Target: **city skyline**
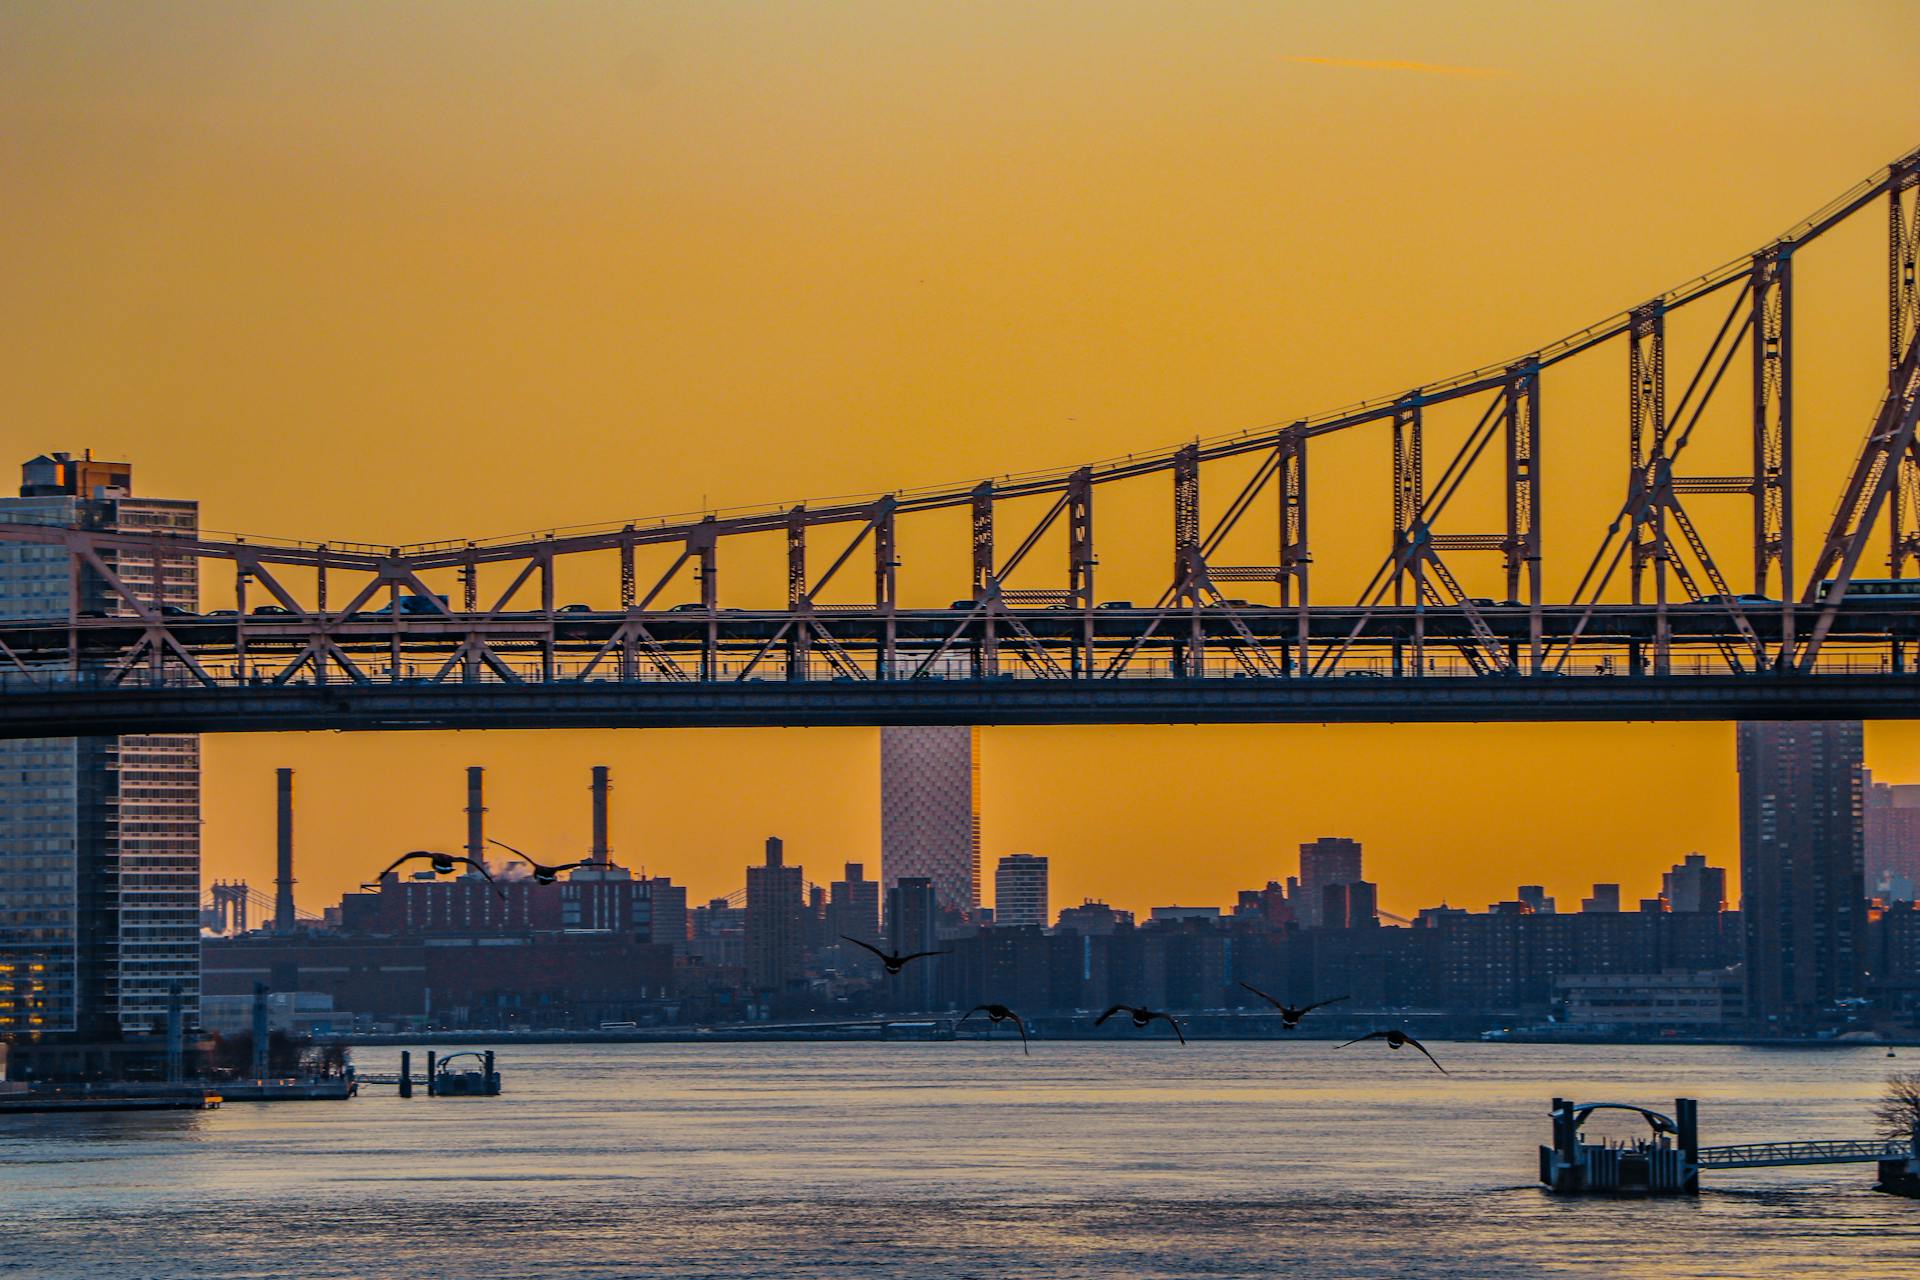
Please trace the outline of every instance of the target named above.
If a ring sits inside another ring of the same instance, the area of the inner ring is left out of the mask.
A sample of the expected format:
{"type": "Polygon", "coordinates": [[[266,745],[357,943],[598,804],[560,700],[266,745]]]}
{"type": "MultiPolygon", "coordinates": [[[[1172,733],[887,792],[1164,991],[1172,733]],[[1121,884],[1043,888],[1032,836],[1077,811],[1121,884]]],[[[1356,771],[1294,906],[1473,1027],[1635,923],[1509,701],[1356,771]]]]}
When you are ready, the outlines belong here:
{"type": "MultiPolygon", "coordinates": [[[[1362,885],[1367,903],[1408,923],[1413,913],[1433,909],[1482,910],[1524,899],[1532,909],[1553,913],[1555,897],[1568,904],[1563,911],[1635,911],[1649,902],[1677,896],[1685,904],[1670,909],[1688,911],[1710,896],[1724,910],[1739,910],[1741,900],[1735,891],[1739,862],[1723,867],[1695,849],[1678,854],[1643,886],[1635,881],[1595,882],[1558,894],[1523,879],[1492,887],[1485,895],[1450,893],[1422,902],[1394,900],[1380,907],[1381,886],[1369,870],[1361,877],[1365,841],[1349,836],[1322,835],[1293,846],[1292,863],[1282,861],[1265,871],[1268,888],[1284,885],[1298,895],[1292,899],[1299,924],[1317,925],[1327,889],[1362,885]],[[1587,889],[1615,891],[1611,906],[1585,902],[1587,889]]],[[[1051,927],[1060,911],[1086,904],[1112,906],[1145,917],[1152,908],[1214,906],[1229,912],[1236,894],[1244,900],[1250,882],[1234,886],[1217,902],[1174,891],[1149,891],[1147,898],[1126,899],[1104,894],[1083,894],[1075,898],[1055,893],[1050,884],[1050,857],[1016,850],[995,858],[992,898],[980,902],[997,924],[1038,922],[1051,927]],[[1001,898],[1010,882],[1029,908],[1015,922],[1000,916],[1001,898]],[[1043,919],[1028,919],[1036,901],[1044,910],[1043,919]]],[[[741,893],[764,864],[750,861],[734,867],[732,888],[714,892],[678,880],[687,870],[673,861],[631,866],[616,856],[609,865],[617,879],[636,875],[641,881],[676,882],[677,891],[698,901],[741,893]]],[[[842,868],[872,901],[868,910],[877,913],[880,896],[899,879],[862,879],[863,863],[848,860],[842,868]]],[[[509,858],[494,868],[496,879],[507,885],[531,879],[532,868],[509,858]]],[[[825,893],[828,881],[806,874],[804,858],[794,857],[786,867],[794,889],[807,884],[825,893]]],[[[1895,834],[1884,842],[1893,857],[1920,856],[1920,842],[1895,834]]],[[[339,899],[301,900],[302,919],[316,919],[339,899]]],[[[787,840],[775,833],[758,842],[762,853],[777,849],[786,861],[787,840]]],[[[436,876],[422,867],[401,877],[402,883],[434,883],[436,876]]],[[[562,872],[562,881],[602,879],[591,862],[582,872],[562,872]]],[[[594,787],[611,781],[611,768],[593,765],[594,787]]],[[[242,880],[258,901],[266,901],[265,885],[242,880]]],[[[954,920],[970,918],[971,911],[951,909],[954,920]]],[[[836,892],[850,882],[836,876],[831,883],[836,892]]],[[[570,858],[579,851],[561,850],[550,856],[570,858]]],[[[256,922],[270,928],[274,917],[265,914],[256,922]]],[[[470,787],[477,766],[463,771],[470,787]]],[[[820,866],[821,877],[834,875],[828,865],[820,866]]],[[[724,869],[714,883],[728,884],[724,869]]],[[[842,901],[835,895],[829,899],[836,910],[842,901]]],[[[276,785],[287,770],[275,769],[276,785]]],[[[208,884],[225,877],[207,875],[208,884]]]]}
{"type": "MultiPolygon", "coordinates": [[[[1724,823],[1689,827],[1649,820],[1642,845],[1560,867],[1541,838],[1516,837],[1509,852],[1455,869],[1433,867],[1432,843],[1391,844],[1372,834],[1373,822],[1333,814],[1275,826],[1263,850],[1202,848],[1203,858],[1166,863],[1147,874],[1125,874],[1102,864],[1097,842],[1064,839],[1057,846],[1017,837],[995,841],[995,739],[1007,735],[1078,733],[1074,730],[984,730],[981,856],[990,866],[1010,852],[1035,852],[1050,858],[1051,895],[1056,907],[1089,898],[1131,908],[1176,901],[1231,903],[1239,888],[1298,873],[1299,845],[1336,832],[1366,847],[1367,878],[1381,885],[1381,908],[1405,915],[1438,903],[1478,906],[1510,898],[1516,885],[1538,882],[1563,903],[1577,903],[1595,883],[1620,883],[1625,904],[1659,894],[1661,875],[1690,852],[1728,870],[1727,897],[1739,901],[1738,776],[1733,766],[1734,725],[1724,727],[1727,758],[1724,823]]],[[[877,778],[878,731],[776,730],[772,735],[872,737],[871,770],[854,769],[845,794],[820,797],[820,804],[866,837],[836,838],[814,812],[764,813],[765,821],[728,824],[742,834],[662,844],[656,798],[646,794],[644,770],[616,762],[623,751],[618,732],[578,736],[597,739],[568,754],[579,761],[577,779],[556,765],[539,772],[537,789],[506,765],[488,768],[488,831],[551,860],[585,856],[592,843],[585,780],[590,767],[609,758],[624,800],[614,809],[612,843],[622,864],[683,883],[696,902],[737,890],[768,834],[780,834],[794,862],[820,870],[809,878],[824,885],[844,861],[879,865],[880,788],[861,784],[859,774],[877,778]]],[[[458,850],[464,842],[465,764],[453,763],[424,783],[376,769],[370,779],[349,758],[330,768],[325,760],[302,766],[301,909],[314,910],[308,894],[336,897],[360,880],[387,845],[328,846],[315,832],[339,828],[338,815],[378,807],[383,788],[423,790],[445,801],[445,811],[396,831],[392,851],[421,846],[458,850]]],[[[273,765],[249,762],[262,794],[248,801],[249,828],[263,831],[263,842],[248,852],[208,844],[204,879],[245,879],[264,890],[273,878],[273,765]]],[[[1870,767],[1876,723],[1865,726],[1870,767]]],[[[325,739],[343,757],[347,743],[325,739]]],[[[381,735],[404,749],[405,736],[381,735]]],[[[858,743],[845,754],[859,760],[858,743]]]]}

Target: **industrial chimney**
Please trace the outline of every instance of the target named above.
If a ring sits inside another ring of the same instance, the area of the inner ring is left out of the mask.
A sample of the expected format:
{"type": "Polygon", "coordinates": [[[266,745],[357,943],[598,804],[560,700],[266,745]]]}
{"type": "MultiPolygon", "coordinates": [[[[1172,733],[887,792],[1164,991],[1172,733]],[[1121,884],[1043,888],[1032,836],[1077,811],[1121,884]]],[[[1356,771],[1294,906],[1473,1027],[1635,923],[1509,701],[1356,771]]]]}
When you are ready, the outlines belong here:
{"type": "Polygon", "coordinates": [[[486,843],[484,835],[484,822],[483,783],[484,767],[471,765],[467,770],[467,790],[468,798],[466,810],[467,826],[466,856],[477,864],[484,866],[486,843]]]}
{"type": "Polygon", "coordinates": [[[293,769],[277,768],[277,863],[274,932],[282,934],[294,933],[296,913],[294,902],[293,851],[293,769]]]}
{"type": "Polygon", "coordinates": [[[589,859],[597,866],[604,867],[610,863],[609,833],[609,795],[610,791],[609,768],[605,765],[592,767],[592,842],[589,859]]]}

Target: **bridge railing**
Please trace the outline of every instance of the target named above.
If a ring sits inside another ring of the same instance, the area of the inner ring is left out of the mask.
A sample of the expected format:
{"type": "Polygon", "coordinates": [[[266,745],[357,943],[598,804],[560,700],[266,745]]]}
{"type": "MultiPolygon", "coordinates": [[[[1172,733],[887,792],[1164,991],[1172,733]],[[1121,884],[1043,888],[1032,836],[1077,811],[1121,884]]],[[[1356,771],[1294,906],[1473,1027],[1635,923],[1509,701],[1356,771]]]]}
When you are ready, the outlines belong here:
{"type": "Polygon", "coordinates": [[[1702,1168],[1730,1168],[1870,1162],[1906,1159],[1912,1154],[1908,1142],[1873,1139],[1753,1143],[1700,1148],[1697,1163],[1702,1168]]]}
{"type": "MultiPolygon", "coordinates": [[[[203,677],[170,661],[159,673],[141,665],[130,669],[53,666],[0,669],[0,695],[15,692],[199,689],[350,687],[364,684],[441,685],[736,683],[825,683],[855,680],[915,681],[936,683],[1071,680],[1094,682],[1188,679],[1232,681],[1311,680],[1319,685],[1355,679],[1410,686],[1425,680],[1487,680],[1507,683],[1543,678],[1599,678],[1608,680],[1727,677],[1727,665],[1711,658],[1674,662],[1666,676],[1635,675],[1624,661],[1590,660],[1541,677],[1484,670],[1458,659],[1431,659],[1418,669],[1409,664],[1396,674],[1387,658],[1349,659],[1337,671],[1318,674],[1252,672],[1235,660],[1211,657],[1199,662],[1137,657],[1121,669],[1080,674],[1048,671],[1002,656],[996,668],[977,671],[964,659],[917,671],[918,655],[905,653],[891,676],[863,663],[852,669],[817,660],[799,668],[763,662],[749,670],[748,659],[719,661],[704,681],[690,668],[668,671],[643,663],[625,674],[613,663],[557,662],[548,671],[538,658],[503,660],[501,669],[449,670],[438,656],[416,662],[363,665],[359,678],[332,665],[318,672],[309,667],[287,677],[222,661],[202,662],[203,677]]],[[[1837,655],[1823,654],[1813,674],[1912,678],[1912,673],[1897,672],[1887,658],[1837,655]]]]}

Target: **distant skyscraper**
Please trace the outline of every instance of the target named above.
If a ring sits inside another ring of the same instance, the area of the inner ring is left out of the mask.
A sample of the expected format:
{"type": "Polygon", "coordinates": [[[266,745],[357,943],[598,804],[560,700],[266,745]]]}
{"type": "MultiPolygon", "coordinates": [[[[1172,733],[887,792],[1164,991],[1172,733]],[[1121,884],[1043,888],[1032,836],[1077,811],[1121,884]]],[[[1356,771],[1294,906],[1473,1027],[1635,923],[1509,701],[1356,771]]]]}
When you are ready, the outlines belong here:
{"type": "Polygon", "coordinates": [[[686,887],[674,884],[669,877],[655,877],[647,882],[651,887],[652,907],[650,941],[671,946],[678,957],[688,953],[689,925],[686,887]]]}
{"type": "Polygon", "coordinates": [[[1581,913],[1618,913],[1621,909],[1621,900],[1620,885],[1616,883],[1594,883],[1592,896],[1582,900],[1581,913]]]}
{"type": "Polygon", "coordinates": [[[1320,923],[1325,887],[1332,885],[1346,885],[1362,879],[1362,847],[1358,841],[1337,837],[1324,837],[1300,846],[1301,921],[1312,926],[1320,923]]]}
{"type": "Polygon", "coordinates": [[[880,938],[880,887],[878,882],[864,878],[864,864],[850,862],[845,865],[845,878],[832,883],[829,904],[829,944],[840,946],[842,968],[858,957],[864,957],[858,966],[864,969],[872,959],[867,953],[840,943],[842,936],[873,942],[880,938]]]}
{"type": "Polygon", "coordinates": [[[1082,904],[1062,909],[1058,919],[1058,928],[1086,935],[1109,935],[1122,928],[1131,927],[1134,923],[1133,912],[1116,909],[1105,903],[1086,900],[1082,904]]]}
{"type": "Polygon", "coordinates": [[[962,727],[890,727],[881,730],[882,882],[888,889],[906,876],[932,880],[939,906],[967,915],[980,905],[980,785],[978,728],[962,727]]]}
{"type": "Polygon", "coordinates": [[[1724,869],[1708,866],[1705,856],[1696,852],[1686,855],[1682,862],[1663,874],[1662,895],[1669,911],[1677,913],[1716,913],[1725,910],[1726,873],[1724,869]]]}
{"type": "Polygon", "coordinates": [[[1347,926],[1354,928],[1375,927],[1378,923],[1377,884],[1363,880],[1354,882],[1347,886],[1347,926]]]}
{"type": "Polygon", "coordinates": [[[803,875],[801,867],[784,865],[783,844],[777,836],[767,838],[764,864],[746,869],[745,951],[747,985],[752,991],[781,995],[803,980],[803,875]]]}
{"type": "Polygon", "coordinates": [[[1556,910],[1556,901],[1546,893],[1542,885],[1520,885],[1517,891],[1518,900],[1527,904],[1534,914],[1554,914],[1556,910]]]}
{"type": "Polygon", "coordinates": [[[1860,991],[1865,924],[1861,790],[1862,733],[1859,722],[1742,722],[1738,727],[1742,904],[1749,1015],[1756,1020],[1802,1020],[1860,991]]]}
{"type": "Polygon", "coordinates": [[[1890,876],[1908,881],[1920,881],[1920,785],[1875,783],[1867,774],[1864,801],[1864,873],[1867,886],[1873,890],[1890,876]]]}
{"type": "Polygon", "coordinates": [[[1047,857],[1017,852],[1001,858],[996,869],[995,884],[995,924],[1000,925],[1046,925],[1050,919],[1048,894],[1049,866],[1047,857]]]}
{"type": "MultiPolygon", "coordinates": [[[[886,890],[886,905],[888,945],[896,954],[937,950],[938,903],[936,886],[928,877],[903,877],[886,890]]],[[[919,1011],[929,1010],[934,1003],[935,977],[940,957],[928,957],[913,962],[888,984],[888,993],[898,1008],[919,1011]]]]}
{"type": "MultiPolygon", "coordinates": [[[[43,988],[16,1026],[0,1008],[0,1031],[71,1032],[89,1040],[163,1028],[172,984],[179,983],[189,1023],[199,1012],[200,759],[196,734],[0,741],[0,964],[39,965],[43,988]]],[[[197,502],[133,497],[131,465],[57,453],[26,462],[19,498],[0,499],[0,521],[188,534],[198,531],[197,502]]],[[[135,613],[98,572],[75,568],[64,548],[0,544],[0,617],[65,619],[85,613],[132,617],[135,613]]],[[[193,558],[104,551],[107,566],[143,603],[198,609],[197,564],[193,558]]]]}
{"type": "Polygon", "coordinates": [[[1325,884],[1321,890],[1317,913],[1318,926],[1325,928],[1343,929],[1349,926],[1350,888],[1348,883],[1325,884]]]}

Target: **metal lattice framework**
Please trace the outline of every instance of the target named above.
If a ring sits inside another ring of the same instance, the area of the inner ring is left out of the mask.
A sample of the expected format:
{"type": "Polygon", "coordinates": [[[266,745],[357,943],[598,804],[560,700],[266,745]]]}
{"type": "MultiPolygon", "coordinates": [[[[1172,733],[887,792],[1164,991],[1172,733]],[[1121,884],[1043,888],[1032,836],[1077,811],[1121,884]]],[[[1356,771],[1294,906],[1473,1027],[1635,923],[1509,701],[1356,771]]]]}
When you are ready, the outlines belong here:
{"type": "Polygon", "coordinates": [[[635,521],[516,537],[392,546],[0,524],[0,543],[63,548],[75,586],[66,618],[0,619],[0,734],[159,728],[629,723],[867,723],[955,720],[1409,719],[1912,714],[1920,597],[1886,585],[1920,569],[1920,291],[1920,150],[1899,159],[1755,253],[1522,357],[1327,414],[1067,470],[823,502],[635,521]],[[1877,202],[1887,209],[1887,383],[1810,571],[1795,578],[1793,276],[1806,247],[1877,202]],[[1622,501],[1565,600],[1546,599],[1541,451],[1549,372],[1609,350],[1625,355],[1627,464],[1622,501]],[[1313,599],[1308,456],[1327,437],[1373,429],[1391,432],[1391,535],[1367,587],[1353,600],[1313,599]],[[1171,483],[1172,573],[1153,601],[1103,601],[1096,593],[1095,505],[1114,485],[1171,483]],[[901,524],[943,511],[964,519],[968,570],[939,608],[903,604],[901,524]],[[161,609],[124,581],[122,567],[144,561],[232,579],[235,608],[201,615],[161,609]],[[1738,474],[1696,474],[1682,467],[1712,405],[1745,398],[1751,465],[1738,474]],[[1750,578],[1714,553],[1693,509],[1713,497],[1745,497],[1751,509],[1750,578]],[[785,545],[785,598],[761,598],[721,591],[733,549],[785,545]],[[1444,408],[1476,423],[1434,476],[1428,458],[1429,417],[1444,408]],[[1456,500],[1472,476],[1499,492],[1499,521],[1461,527],[1456,500]],[[1669,357],[1669,332],[1678,314],[1721,316],[1706,349],[1669,357]],[[1888,528],[1887,579],[1868,595],[1851,589],[1878,526],[1888,528]],[[604,585],[599,607],[561,602],[561,568],[604,585]],[[1271,517],[1272,552],[1253,564],[1230,552],[1271,517]],[[1202,506],[1203,480],[1230,472],[1224,506],[1202,506]],[[1498,575],[1458,567],[1495,552],[1498,575]],[[1499,596],[1471,594],[1476,577],[1501,583],[1499,596]],[[110,606],[87,615],[79,602],[105,594],[110,606]]]}

